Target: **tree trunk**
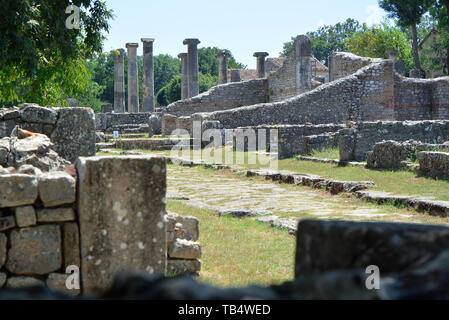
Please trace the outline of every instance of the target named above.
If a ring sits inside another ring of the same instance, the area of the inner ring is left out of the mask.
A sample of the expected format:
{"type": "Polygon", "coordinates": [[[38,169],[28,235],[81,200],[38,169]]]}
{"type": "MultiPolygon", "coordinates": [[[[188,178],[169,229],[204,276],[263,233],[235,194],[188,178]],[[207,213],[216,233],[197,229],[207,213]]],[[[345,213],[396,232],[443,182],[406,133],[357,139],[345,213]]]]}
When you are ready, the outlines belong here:
{"type": "Polygon", "coordinates": [[[412,27],[412,40],[413,38],[412,46],[413,56],[415,64],[415,69],[421,71],[422,69],[419,56],[418,47],[417,31],[417,27],[416,24],[413,24],[412,27]]]}

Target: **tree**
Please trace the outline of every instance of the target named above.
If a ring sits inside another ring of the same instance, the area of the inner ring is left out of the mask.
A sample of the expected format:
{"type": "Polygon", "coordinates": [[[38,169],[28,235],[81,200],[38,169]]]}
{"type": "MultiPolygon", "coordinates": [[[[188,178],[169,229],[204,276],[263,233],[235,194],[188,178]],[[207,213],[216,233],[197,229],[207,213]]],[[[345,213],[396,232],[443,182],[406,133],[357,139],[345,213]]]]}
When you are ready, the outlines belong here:
{"type": "Polygon", "coordinates": [[[433,0],[379,0],[379,6],[386,11],[387,11],[390,18],[398,19],[399,26],[407,27],[411,27],[412,31],[412,52],[416,69],[422,70],[418,49],[418,39],[417,26],[420,22],[423,16],[429,9],[433,3],[433,0]]]}
{"type": "Polygon", "coordinates": [[[371,27],[369,27],[365,24],[363,25],[361,30],[353,34],[353,36],[345,40],[346,47],[351,52],[360,56],[376,58],[388,58],[386,52],[388,50],[399,50],[399,56],[397,57],[405,62],[407,71],[413,68],[413,59],[409,40],[406,33],[401,30],[398,26],[390,25],[386,20],[379,25],[371,27]]]}
{"type": "Polygon", "coordinates": [[[3,90],[0,94],[0,103],[6,105],[25,100],[42,104],[55,103],[69,96],[74,96],[84,89],[89,77],[83,60],[90,57],[96,52],[101,52],[104,37],[103,32],[109,30],[108,19],[112,18],[112,11],[107,9],[105,3],[97,0],[25,0],[21,1],[0,1],[0,8],[0,64],[0,86],[3,90]],[[80,8],[80,29],[66,29],[66,8],[72,3],[80,8]]]}
{"type": "MultiPolygon", "coordinates": [[[[345,40],[351,37],[356,32],[361,30],[361,24],[354,19],[348,18],[346,21],[332,25],[327,25],[320,27],[317,31],[305,33],[311,41],[312,49],[312,55],[327,66],[328,64],[328,57],[333,53],[339,51],[346,51],[345,40]]],[[[291,50],[295,37],[292,37],[291,41],[284,43],[284,47],[281,56],[286,57],[291,50]]]]}

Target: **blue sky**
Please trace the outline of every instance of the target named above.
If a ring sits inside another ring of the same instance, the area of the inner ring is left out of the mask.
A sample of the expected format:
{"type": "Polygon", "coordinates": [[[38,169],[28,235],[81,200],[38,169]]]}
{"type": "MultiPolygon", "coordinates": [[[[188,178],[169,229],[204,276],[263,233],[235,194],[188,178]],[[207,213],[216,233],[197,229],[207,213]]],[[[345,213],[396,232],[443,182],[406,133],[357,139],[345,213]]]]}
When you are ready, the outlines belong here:
{"type": "Polygon", "coordinates": [[[141,37],[155,38],[154,49],[155,54],[165,53],[175,56],[187,49],[181,42],[186,38],[198,38],[201,42],[200,47],[218,47],[231,50],[236,59],[254,69],[257,62],[252,54],[257,51],[266,51],[273,57],[277,57],[282,49],[282,45],[293,36],[316,30],[320,25],[340,22],[349,17],[369,24],[378,23],[385,14],[378,6],[377,0],[317,0],[311,1],[295,0],[124,0],[106,0],[108,7],[114,10],[115,19],[111,21],[111,28],[106,40],[104,50],[124,48],[127,42],[140,42],[139,54],[141,54],[141,37]]]}

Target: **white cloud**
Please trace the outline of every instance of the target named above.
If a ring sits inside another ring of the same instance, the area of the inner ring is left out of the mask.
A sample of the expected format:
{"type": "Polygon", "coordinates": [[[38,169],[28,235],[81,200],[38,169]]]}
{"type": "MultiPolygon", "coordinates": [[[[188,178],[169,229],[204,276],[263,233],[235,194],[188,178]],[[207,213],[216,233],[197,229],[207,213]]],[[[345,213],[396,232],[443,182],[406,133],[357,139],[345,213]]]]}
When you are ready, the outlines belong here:
{"type": "Polygon", "coordinates": [[[384,14],[382,9],[380,8],[376,5],[370,5],[366,7],[365,11],[367,15],[366,23],[370,26],[371,26],[375,24],[379,24],[382,20],[384,14]]]}

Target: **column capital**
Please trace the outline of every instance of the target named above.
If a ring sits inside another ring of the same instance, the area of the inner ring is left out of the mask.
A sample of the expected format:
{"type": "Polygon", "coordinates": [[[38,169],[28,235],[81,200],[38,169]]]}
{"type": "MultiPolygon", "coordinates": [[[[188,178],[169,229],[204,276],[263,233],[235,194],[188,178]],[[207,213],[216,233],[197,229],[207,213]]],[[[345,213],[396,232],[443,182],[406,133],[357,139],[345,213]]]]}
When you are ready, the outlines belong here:
{"type": "Polygon", "coordinates": [[[200,39],[192,38],[188,38],[183,41],[184,46],[185,45],[197,45],[201,43],[199,40],[200,39]]]}
{"type": "Polygon", "coordinates": [[[187,53],[180,53],[179,55],[178,53],[178,58],[181,59],[183,59],[187,57],[187,53]]]}
{"type": "Polygon", "coordinates": [[[121,48],[120,49],[116,49],[115,52],[115,53],[117,56],[124,55],[125,53],[125,49],[121,48]]]}
{"type": "Polygon", "coordinates": [[[223,52],[220,52],[216,54],[216,58],[229,58],[230,56],[231,55],[227,52],[225,51],[221,51],[223,52]]]}
{"type": "Polygon", "coordinates": [[[389,59],[396,59],[397,55],[398,57],[399,51],[397,50],[387,50],[386,53],[388,55],[389,59]]]}
{"type": "Polygon", "coordinates": [[[136,48],[140,45],[137,43],[127,43],[126,46],[126,48],[136,48]]]}
{"type": "Polygon", "coordinates": [[[144,43],[151,43],[155,41],[155,39],[153,38],[141,38],[141,41],[144,43]]]}
{"type": "Polygon", "coordinates": [[[258,58],[259,57],[266,57],[270,54],[266,52],[255,52],[253,55],[253,56],[258,58]]]}

